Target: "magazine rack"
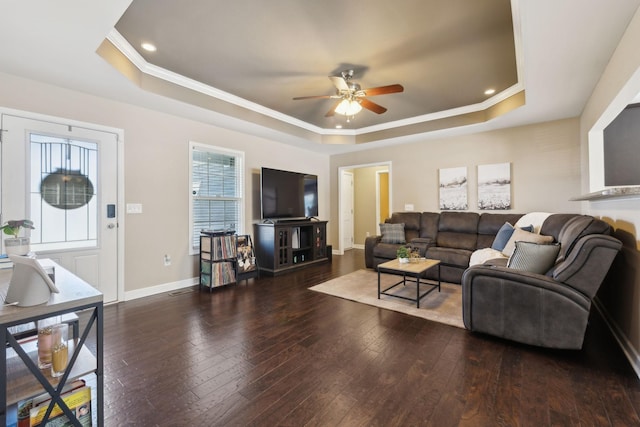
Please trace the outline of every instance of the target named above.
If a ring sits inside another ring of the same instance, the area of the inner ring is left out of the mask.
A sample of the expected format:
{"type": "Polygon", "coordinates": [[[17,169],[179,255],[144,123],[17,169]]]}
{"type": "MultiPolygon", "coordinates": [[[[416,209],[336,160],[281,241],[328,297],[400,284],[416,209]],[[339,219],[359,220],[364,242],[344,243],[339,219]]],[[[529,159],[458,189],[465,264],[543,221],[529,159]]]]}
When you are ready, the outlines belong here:
{"type": "Polygon", "coordinates": [[[259,271],[258,264],[252,240],[250,235],[237,235],[237,281],[245,280],[256,277],[259,277],[259,271]]]}
{"type": "Polygon", "coordinates": [[[11,275],[11,270],[0,271],[0,338],[4,343],[0,348],[0,426],[7,425],[8,408],[15,410],[17,403],[36,396],[45,392],[51,396],[49,408],[41,425],[45,425],[52,409],[57,404],[74,426],[81,426],[79,421],[60,396],[64,386],[77,378],[94,373],[96,381],[95,399],[93,405],[98,426],[102,426],[104,422],[103,401],[103,295],[93,287],[59,265],[53,263],[55,268],[55,284],[60,292],[51,294],[49,301],[43,304],[26,307],[18,307],[14,305],[3,305],[11,275]],[[39,370],[37,363],[37,349],[32,341],[28,342],[18,341],[9,328],[46,318],[82,311],[88,318],[77,340],[72,340],[73,347],[66,370],[61,377],[52,378],[48,370],[39,370]],[[95,331],[95,354],[84,344],[91,331],[95,331]]]}
{"type": "Polygon", "coordinates": [[[236,265],[237,261],[236,240],[236,236],[235,231],[206,231],[202,230],[200,238],[200,288],[208,288],[210,292],[213,288],[237,282],[236,281],[236,265]]]}

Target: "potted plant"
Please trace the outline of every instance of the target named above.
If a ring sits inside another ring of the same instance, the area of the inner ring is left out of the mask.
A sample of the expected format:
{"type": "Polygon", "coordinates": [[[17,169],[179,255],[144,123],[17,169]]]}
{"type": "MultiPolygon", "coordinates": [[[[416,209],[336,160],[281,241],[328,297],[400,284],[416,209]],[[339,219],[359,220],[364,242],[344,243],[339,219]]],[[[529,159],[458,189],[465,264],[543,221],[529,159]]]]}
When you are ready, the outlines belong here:
{"type": "Polygon", "coordinates": [[[398,257],[400,263],[407,263],[409,262],[410,250],[407,246],[402,246],[397,249],[397,259],[398,257]]]}
{"type": "Polygon", "coordinates": [[[13,237],[5,239],[5,251],[7,255],[13,254],[16,255],[27,255],[30,250],[30,241],[29,237],[19,237],[22,228],[29,229],[35,229],[32,220],[24,219],[22,220],[10,220],[0,228],[5,234],[13,237]]]}

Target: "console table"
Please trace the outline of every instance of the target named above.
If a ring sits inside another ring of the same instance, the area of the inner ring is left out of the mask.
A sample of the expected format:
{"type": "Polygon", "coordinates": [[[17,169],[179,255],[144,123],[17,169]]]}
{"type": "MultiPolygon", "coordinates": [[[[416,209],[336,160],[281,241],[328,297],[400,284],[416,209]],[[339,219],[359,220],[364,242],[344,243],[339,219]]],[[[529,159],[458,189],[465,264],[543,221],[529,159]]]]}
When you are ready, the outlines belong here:
{"type": "Polygon", "coordinates": [[[103,400],[103,295],[96,289],[64,268],[54,263],[55,271],[55,283],[60,292],[52,294],[47,303],[29,307],[20,307],[4,304],[12,271],[8,269],[0,272],[0,339],[4,344],[0,346],[0,426],[5,426],[7,421],[7,408],[21,401],[45,393],[51,396],[50,410],[57,403],[76,427],[81,425],[59,395],[65,385],[77,378],[95,373],[96,384],[95,399],[92,405],[96,414],[95,419],[100,427],[104,424],[103,400]],[[40,370],[37,365],[37,350],[35,346],[19,342],[9,330],[12,327],[46,318],[77,312],[85,309],[89,317],[78,339],[71,340],[69,362],[64,374],[57,378],[52,377],[48,370],[40,370]],[[92,353],[85,344],[87,337],[95,329],[96,353],[92,353]]]}

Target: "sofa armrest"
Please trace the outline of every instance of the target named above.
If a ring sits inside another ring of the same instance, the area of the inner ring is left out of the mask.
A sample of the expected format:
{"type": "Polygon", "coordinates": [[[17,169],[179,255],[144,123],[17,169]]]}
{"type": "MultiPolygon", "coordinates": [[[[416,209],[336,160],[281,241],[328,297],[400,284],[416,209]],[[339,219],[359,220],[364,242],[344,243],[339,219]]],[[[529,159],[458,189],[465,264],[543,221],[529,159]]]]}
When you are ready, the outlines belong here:
{"type": "Polygon", "coordinates": [[[426,252],[428,248],[435,245],[434,239],[429,238],[414,238],[406,245],[413,249],[418,249],[421,257],[426,257],[426,252]]]}
{"type": "Polygon", "coordinates": [[[547,276],[510,268],[484,265],[478,265],[469,268],[463,273],[462,282],[463,322],[467,329],[509,339],[527,344],[554,348],[581,349],[588,318],[591,302],[588,297],[572,288],[547,276]]]}
{"type": "Polygon", "coordinates": [[[374,268],[374,261],[373,250],[376,245],[381,242],[381,236],[369,236],[365,238],[365,264],[366,268],[374,268]]]}

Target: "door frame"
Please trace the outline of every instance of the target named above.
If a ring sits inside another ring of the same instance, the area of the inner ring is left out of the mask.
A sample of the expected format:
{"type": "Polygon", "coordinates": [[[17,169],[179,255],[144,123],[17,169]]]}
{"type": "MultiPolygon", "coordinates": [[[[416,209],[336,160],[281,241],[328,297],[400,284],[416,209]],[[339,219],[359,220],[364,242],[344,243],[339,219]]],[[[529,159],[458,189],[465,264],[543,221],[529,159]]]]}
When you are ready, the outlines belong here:
{"type": "Polygon", "coordinates": [[[354,223],[355,215],[354,206],[355,197],[354,176],[353,172],[348,169],[341,170],[339,185],[340,186],[339,193],[340,200],[339,204],[340,214],[340,233],[341,231],[340,239],[340,254],[343,254],[345,250],[354,248],[354,235],[355,227],[354,223]],[[348,219],[343,210],[344,198],[346,195],[344,191],[342,191],[344,187],[346,177],[350,177],[351,184],[350,189],[351,213],[350,217],[351,221],[351,246],[347,245],[344,240],[346,236],[346,231],[347,227],[344,222],[348,219]]]}
{"type": "MultiPolygon", "coordinates": [[[[389,211],[392,211],[391,206],[393,206],[392,199],[393,199],[392,170],[392,161],[382,161],[380,162],[362,164],[358,164],[338,167],[338,223],[338,238],[339,246],[337,252],[340,256],[344,254],[343,240],[344,236],[343,220],[344,221],[342,210],[342,181],[343,171],[361,168],[366,168],[378,166],[386,166],[389,174],[389,211]]],[[[355,195],[355,186],[354,188],[354,197],[355,195]]],[[[356,219],[354,214],[354,223],[356,219]]]]}
{"type": "MultiPolygon", "coordinates": [[[[0,115],[6,114],[19,117],[30,120],[35,120],[60,125],[68,125],[74,127],[114,134],[116,135],[117,143],[117,181],[116,185],[117,193],[117,252],[116,256],[117,272],[117,298],[115,303],[124,301],[124,261],[125,263],[124,250],[125,245],[124,238],[125,234],[124,183],[124,130],[117,128],[55,116],[48,115],[27,111],[8,108],[0,107],[0,115]]],[[[0,201],[0,212],[2,212],[1,199],[0,201]]],[[[2,160],[0,157],[0,169],[2,166],[2,160]]]]}

